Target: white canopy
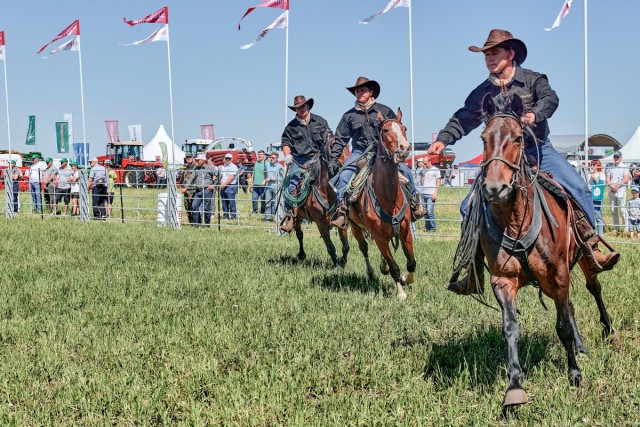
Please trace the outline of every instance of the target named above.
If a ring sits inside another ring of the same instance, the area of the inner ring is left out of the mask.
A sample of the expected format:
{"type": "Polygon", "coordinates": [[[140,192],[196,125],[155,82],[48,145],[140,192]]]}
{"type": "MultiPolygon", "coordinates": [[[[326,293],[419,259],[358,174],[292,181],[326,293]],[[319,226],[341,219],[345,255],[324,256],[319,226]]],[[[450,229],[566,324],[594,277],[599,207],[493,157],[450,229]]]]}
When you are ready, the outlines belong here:
{"type": "MultiPolygon", "coordinates": [[[[619,150],[622,155],[622,161],[627,163],[632,162],[640,162],[640,126],[638,126],[634,133],[625,145],[619,150]]],[[[601,160],[604,162],[613,161],[613,156],[609,156],[601,160]]]]}
{"type": "Polygon", "coordinates": [[[152,139],[152,140],[143,146],[143,160],[148,161],[154,161],[158,155],[162,161],[169,169],[174,164],[173,157],[175,153],[175,165],[178,167],[184,163],[185,154],[181,148],[174,143],[168,135],[163,125],[160,125],[156,134],[152,139]]]}
{"type": "MultiPolygon", "coordinates": [[[[549,135],[550,141],[555,149],[562,155],[567,156],[570,154],[575,154],[584,149],[584,135],[549,135]]],[[[622,145],[614,138],[605,134],[593,134],[589,136],[589,147],[611,147],[611,153],[622,145]]]]}

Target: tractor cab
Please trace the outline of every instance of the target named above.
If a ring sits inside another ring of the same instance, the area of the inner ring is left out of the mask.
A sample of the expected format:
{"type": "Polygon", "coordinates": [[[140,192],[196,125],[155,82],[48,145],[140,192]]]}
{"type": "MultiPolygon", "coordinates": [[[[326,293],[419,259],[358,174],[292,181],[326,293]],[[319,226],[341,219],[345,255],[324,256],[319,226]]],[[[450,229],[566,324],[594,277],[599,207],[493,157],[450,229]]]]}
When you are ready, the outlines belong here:
{"type": "Polygon", "coordinates": [[[143,145],[141,141],[119,141],[112,144],[111,143],[107,145],[107,158],[111,160],[115,169],[125,169],[130,164],[140,163],[145,164],[141,161],[142,155],[142,147],[143,145]]]}
{"type": "Polygon", "coordinates": [[[191,155],[195,157],[198,153],[205,151],[204,150],[214,141],[209,139],[190,139],[184,141],[186,142],[182,145],[182,149],[185,155],[191,155]]]}

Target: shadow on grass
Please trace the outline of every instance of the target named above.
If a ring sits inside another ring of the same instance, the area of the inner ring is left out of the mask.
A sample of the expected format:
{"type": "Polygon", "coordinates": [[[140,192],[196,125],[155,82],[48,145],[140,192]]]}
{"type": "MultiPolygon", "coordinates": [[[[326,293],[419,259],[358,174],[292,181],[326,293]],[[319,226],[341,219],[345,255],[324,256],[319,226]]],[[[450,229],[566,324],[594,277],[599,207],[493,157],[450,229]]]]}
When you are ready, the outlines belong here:
{"type": "MultiPolygon", "coordinates": [[[[456,341],[444,344],[431,343],[431,350],[424,369],[424,378],[433,380],[435,385],[441,389],[446,389],[451,387],[462,379],[468,381],[470,387],[474,389],[481,388],[488,388],[506,376],[508,363],[507,346],[500,327],[492,326],[487,329],[479,329],[456,341]]],[[[560,345],[559,340],[554,340],[547,336],[533,335],[520,336],[518,347],[520,362],[525,373],[547,359],[560,370],[566,370],[566,362],[564,358],[558,359],[549,355],[550,346],[560,345]]],[[[409,346],[426,344],[421,340],[414,342],[406,342],[409,346]]]]}
{"type": "Polygon", "coordinates": [[[366,274],[360,274],[350,273],[348,274],[337,273],[333,274],[325,274],[314,276],[311,281],[311,285],[320,287],[334,292],[347,291],[356,291],[364,293],[377,292],[382,292],[385,297],[391,296],[393,290],[390,284],[385,287],[385,280],[381,283],[376,276],[372,281],[367,280],[366,274]]]}

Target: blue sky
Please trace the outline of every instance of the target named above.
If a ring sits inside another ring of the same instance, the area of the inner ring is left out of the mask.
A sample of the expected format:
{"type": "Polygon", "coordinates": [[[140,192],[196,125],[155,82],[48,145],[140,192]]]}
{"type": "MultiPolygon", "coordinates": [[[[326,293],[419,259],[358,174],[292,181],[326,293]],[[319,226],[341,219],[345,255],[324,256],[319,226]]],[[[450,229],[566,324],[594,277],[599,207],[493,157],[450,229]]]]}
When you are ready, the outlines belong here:
{"type": "MultiPolygon", "coordinates": [[[[169,6],[171,59],[176,142],[199,137],[201,124],[215,123],[216,136],[236,136],[249,139],[259,149],[279,140],[285,121],[285,30],[273,30],[258,44],[247,51],[238,48],[253,39],[283,11],[275,9],[258,8],[243,21],[242,30],[237,32],[237,23],[248,7],[258,4],[260,0],[165,1],[23,0],[4,9],[0,19],[0,30],[5,30],[12,148],[26,151],[27,115],[36,114],[38,148],[48,155],[56,155],[54,123],[66,113],[74,113],[74,142],[82,139],[78,52],[61,52],[44,61],[35,52],[76,19],[80,19],[86,128],[92,155],[103,154],[107,138],[104,120],[119,119],[121,139],[127,139],[127,124],[142,124],[144,142],[151,139],[161,123],[171,135],[166,43],[160,42],[125,48],[119,45],[148,37],[159,25],[145,23],[129,28],[121,18],[138,19],[165,6],[169,6]]],[[[413,0],[414,140],[429,141],[486,75],[482,54],[468,52],[468,45],[482,45],[491,28],[507,29],[526,43],[529,53],[524,66],[546,74],[560,98],[560,106],[550,122],[552,134],[579,134],[584,132],[584,0],[576,0],[560,28],[546,33],[563,4],[563,0],[514,1],[478,0],[441,1],[413,0]]],[[[290,0],[288,103],[299,93],[315,99],[314,112],[326,118],[334,130],[342,114],[352,106],[353,96],[345,90],[360,74],[379,81],[382,88],[379,101],[393,108],[402,107],[406,125],[410,125],[408,23],[408,8],[396,8],[363,26],[357,22],[383,8],[388,0],[290,0]]],[[[615,2],[589,1],[589,132],[608,133],[624,144],[640,123],[638,112],[639,86],[635,80],[640,61],[637,49],[637,21],[640,17],[640,0],[620,0],[615,2]]],[[[480,153],[479,130],[453,146],[460,162],[480,153]]],[[[0,122],[0,148],[8,148],[3,74],[0,122]]]]}

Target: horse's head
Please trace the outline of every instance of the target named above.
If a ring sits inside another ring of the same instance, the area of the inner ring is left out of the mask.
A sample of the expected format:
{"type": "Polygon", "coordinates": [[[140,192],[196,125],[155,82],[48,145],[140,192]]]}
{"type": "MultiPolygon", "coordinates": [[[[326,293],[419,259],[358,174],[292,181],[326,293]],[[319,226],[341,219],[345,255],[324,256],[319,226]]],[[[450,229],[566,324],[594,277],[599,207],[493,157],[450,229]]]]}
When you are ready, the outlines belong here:
{"type": "Polygon", "coordinates": [[[489,94],[485,95],[482,104],[484,118],[487,124],[481,136],[484,144],[484,162],[483,166],[484,178],[482,189],[486,198],[492,203],[498,203],[505,202],[509,197],[516,181],[521,167],[521,162],[524,149],[523,132],[523,127],[520,119],[524,110],[521,98],[517,95],[509,93],[502,93],[493,98],[489,94]]]}
{"type": "Polygon", "coordinates": [[[392,160],[397,164],[402,162],[408,157],[410,145],[407,140],[406,133],[406,127],[401,123],[402,113],[399,108],[396,119],[386,119],[378,112],[377,119],[381,122],[380,137],[381,143],[379,149],[379,153],[383,154],[388,159],[392,160]]]}

